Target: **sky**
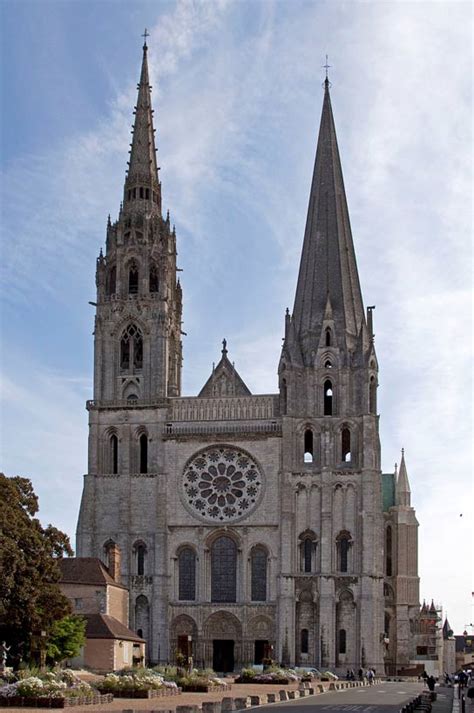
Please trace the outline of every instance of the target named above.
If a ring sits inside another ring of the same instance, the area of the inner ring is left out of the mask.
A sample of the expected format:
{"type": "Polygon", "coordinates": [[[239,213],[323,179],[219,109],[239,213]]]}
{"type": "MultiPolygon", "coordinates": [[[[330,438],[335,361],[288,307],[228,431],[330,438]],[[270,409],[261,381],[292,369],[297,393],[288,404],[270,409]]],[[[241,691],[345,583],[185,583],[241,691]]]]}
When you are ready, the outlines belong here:
{"type": "Polygon", "coordinates": [[[145,26],[151,34],[148,41],[163,202],[176,226],[184,301],[184,395],[196,394],[206,381],[226,337],[230,357],[253,393],[275,393],[285,309],[293,304],[322,102],[325,56],[329,56],[332,102],[362,288],[365,304],[375,304],[374,322],[380,371],[378,396],[383,471],[391,472],[403,446],[419,527],[420,597],[441,604],[456,634],[474,621],[473,583],[472,278],[472,7],[470,2],[360,2],[284,0],[62,1],[2,0],[1,251],[1,466],[6,474],[30,477],[40,498],[40,518],[74,536],[83,478],[87,468],[87,415],[84,405],[92,390],[92,338],[96,256],[104,245],[107,214],[116,219],[122,192],[145,26]]]}

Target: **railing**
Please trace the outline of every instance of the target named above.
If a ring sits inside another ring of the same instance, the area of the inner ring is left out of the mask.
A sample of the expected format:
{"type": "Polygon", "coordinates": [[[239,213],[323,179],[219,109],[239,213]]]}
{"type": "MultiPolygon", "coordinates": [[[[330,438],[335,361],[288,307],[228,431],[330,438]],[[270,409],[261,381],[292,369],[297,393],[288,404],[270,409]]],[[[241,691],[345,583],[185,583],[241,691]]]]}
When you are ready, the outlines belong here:
{"type": "Polygon", "coordinates": [[[272,419],[279,415],[279,397],[276,393],[269,395],[261,395],[237,397],[219,397],[211,398],[189,397],[182,397],[171,399],[171,421],[215,421],[272,419]]]}
{"type": "Polygon", "coordinates": [[[167,407],[169,403],[168,399],[150,398],[142,398],[138,399],[124,399],[102,400],[96,400],[92,399],[86,401],[86,409],[91,410],[101,408],[108,408],[112,409],[119,408],[126,408],[130,409],[143,408],[150,408],[167,407]]]}
{"type": "Polygon", "coordinates": [[[164,437],[170,438],[183,436],[202,435],[210,435],[229,434],[231,435],[253,433],[251,434],[271,434],[280,435],[282,431],[281,423],[273,421],[269,422],[219,423],[167,423],[163,431],[164,437]]]}

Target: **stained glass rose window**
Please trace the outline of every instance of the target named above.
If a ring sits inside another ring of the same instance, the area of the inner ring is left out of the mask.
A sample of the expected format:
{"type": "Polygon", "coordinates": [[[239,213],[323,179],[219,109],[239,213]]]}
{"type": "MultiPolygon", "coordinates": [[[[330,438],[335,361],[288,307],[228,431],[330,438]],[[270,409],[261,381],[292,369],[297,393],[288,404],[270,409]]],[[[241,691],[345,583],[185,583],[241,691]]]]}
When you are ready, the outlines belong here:
{"type": "Polygon", "coordinates": [[[228,522],[249,514],[256,507],[262,491],[263,479],[259,466],[248,453],[228,446],[219,447],[215,446],[197,454],[189,460],[185,468],[183,478],[183,498],[187,507],[200,516],[211,522],[228,522]]]}

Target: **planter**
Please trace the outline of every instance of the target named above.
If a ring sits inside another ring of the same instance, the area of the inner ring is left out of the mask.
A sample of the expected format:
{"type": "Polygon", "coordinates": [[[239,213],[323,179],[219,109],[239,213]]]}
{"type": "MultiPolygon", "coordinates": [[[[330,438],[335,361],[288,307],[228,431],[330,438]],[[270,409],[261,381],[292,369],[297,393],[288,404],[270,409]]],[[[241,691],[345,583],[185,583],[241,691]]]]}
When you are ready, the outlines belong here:
{"type": "Polygon", "coordinates": [[[214,692],[222,692],[230,690],[231,686],[227,684],[217,685],[188,685],[184,684],[182,687],[183,692],[201,692],[205,693],[214,692]]]}
{"type": "Polygon", "coordinates": [[[94,705],[106,703],[111,703],[114,695],[110,694],[101,695],[97,695],[84,697],[34,697],[29,698],[25,697],[16,697],[0,698],[0,707],[18,707],[41,708],[63,708],[84,705],[94,705]]]}
{"type": "Polygon", "coordinates": [[[108,694],[116,698],[141,699],[149,699],[161,697],[177,695],[181,693],[181,688],[164,687],[159,689],[142,690],[130,689],[124,689],[112,692],[114,694],[108,694]]]}

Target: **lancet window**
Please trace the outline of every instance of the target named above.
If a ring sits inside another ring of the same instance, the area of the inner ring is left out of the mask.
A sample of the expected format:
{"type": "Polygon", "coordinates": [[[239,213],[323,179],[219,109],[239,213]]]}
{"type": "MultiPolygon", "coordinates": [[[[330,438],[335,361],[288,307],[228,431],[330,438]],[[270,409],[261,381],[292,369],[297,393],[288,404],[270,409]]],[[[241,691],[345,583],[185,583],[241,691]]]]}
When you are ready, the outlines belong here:
{"type": "Polygon", "coordinates": [[[139,442],[140,469],[139,472],[142,474],[146,474],[148,471],[148,437],[146,433],[143,433],[140,435],[139,442]]]}
{"type": "Polygon", "coordinates": [[[351,462],[351,434],[350,429],[346,427],[342,429],[341,436],[341,460],[344,462],[351,462]]]}
{"type": "Polygon", "coordinates": [[[185,547],[180,550],[178,558],[178,575],[179,579],[178,588],[178,597],[180,601],[194,601],[196,597],[196,557],[195,553],[191,547],[185,547]]]}
{"type": "Polygon", "coordinates": [[[156,293],[159,291],[158,274],[157,266],[153,263],[150,268],[149,277],[149,289],[150,293],[156,293]]]}
{"type": "Polygon", "coordinates": [[[122,334],[120,345],[120,367],[122,371],[131,372],[142,369],[143,363],[143,340],[141,330],[135,325],[131,323],[122,334]]]}
{"type": "Polygon", "coordinates": [[[236,579],[237,557],[237,548],[233,539],[227,536],[222,536],[215,540],[211,548],[211,602],[236,602],[236,579]]]}
{"type": "Polygon", "coordinates": [[[129,294],[137,294],[139,286],[139,272],[137,264],[135,261],[132,261],[129,267],[128,284],[128,290],[129,294]]]}
{"type": "Polygon", "coordinates": [[[267,551],[262,547],[258,546],[253,548],[251,554],[251,601],[266,601],[267,597],[267,551]]]}
{"type": "Polygon", "coordinates": [[[313,431],[310,429],[306,429],[304,435],[304,463],[313,463],[314,457],[314,442],[313,431]]]}
{"type": "Polygon", "coordinates": [[[331,380],[327,379],[324,383],[323,391],[324,405],[324,415],[333,415],[333,386],[331,380]]]}
{"type": "Polygon", "coordinates": [[[392,576],[392,530],[391,526],[386,527],[385,548],[386,570],[386,576],[392,576]]]}
{"type": "Polygon", "coordinates": [[[110,459],[110,464],[111,468],[110,469],[112,474],[118,474],[118,438],[116,434],[111,434],[109,443],[110,459]]]}

